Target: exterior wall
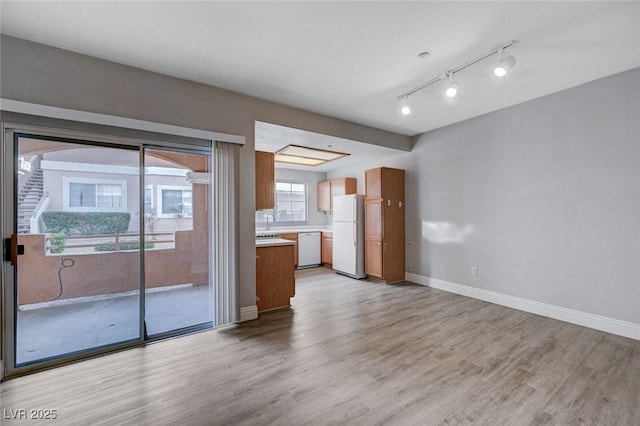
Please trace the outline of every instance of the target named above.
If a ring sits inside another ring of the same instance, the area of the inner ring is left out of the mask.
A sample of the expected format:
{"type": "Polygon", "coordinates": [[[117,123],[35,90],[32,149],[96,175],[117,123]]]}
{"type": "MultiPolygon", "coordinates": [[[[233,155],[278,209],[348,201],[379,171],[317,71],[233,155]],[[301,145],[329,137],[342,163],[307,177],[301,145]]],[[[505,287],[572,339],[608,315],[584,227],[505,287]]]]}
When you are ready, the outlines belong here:
{"type": "MultiPolygon", "coordinates": [[[[125,181],[127,186],[127,207],[124,211],[131,213],[131,220],[129,224],[129,232],[139,232],[139,226],[140,214],[138,189],[140,176],[120,174],[95,172],[95,173],[71,171],[51,170],[43,169],[43,175],[44,189],[51,201],[48,211],[68,211],[63,201],[65,178],[76,179],[80,182],[84,179],[98,179],[108,181],[125,181]]],[[[158,186],[177,186],[192,187],[184,177],[154,175],[145,175],[145,186],[152,186],[152,208],[157,210],[159,206],[158,201],[160,195],[158,186]]],[[[193,230],[193,221],[191,217],[177,218],[159,218],[155,231],[193,230]]]]}

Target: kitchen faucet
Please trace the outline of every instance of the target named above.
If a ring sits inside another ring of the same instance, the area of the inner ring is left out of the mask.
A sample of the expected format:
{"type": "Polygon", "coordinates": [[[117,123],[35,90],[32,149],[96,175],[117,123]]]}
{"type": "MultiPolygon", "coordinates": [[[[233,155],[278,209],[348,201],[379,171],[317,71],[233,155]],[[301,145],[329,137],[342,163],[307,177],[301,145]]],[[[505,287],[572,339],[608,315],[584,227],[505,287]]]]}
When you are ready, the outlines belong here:
{"type": "Polygon", "coordinates": [[[272,223],[275,222],[275,218],[273,214],[268,213],[267,215],[266,213],[266,229],[269,230],[270,230],[269,216],[270,217],[272,218],[272,223]]]}

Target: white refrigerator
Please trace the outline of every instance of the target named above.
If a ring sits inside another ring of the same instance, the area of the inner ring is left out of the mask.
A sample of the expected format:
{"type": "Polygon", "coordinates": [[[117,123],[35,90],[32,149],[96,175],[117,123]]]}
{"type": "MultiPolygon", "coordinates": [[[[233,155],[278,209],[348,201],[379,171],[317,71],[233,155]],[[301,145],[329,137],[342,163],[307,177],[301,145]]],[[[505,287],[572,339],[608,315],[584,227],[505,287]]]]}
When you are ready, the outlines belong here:
{"type": "Polygon", "coordinates": [[[333,197],[333,262],[332,267],[337,272],[358,279],[367,277],[364,271],[364,195],[351,194],[333,197]]]}

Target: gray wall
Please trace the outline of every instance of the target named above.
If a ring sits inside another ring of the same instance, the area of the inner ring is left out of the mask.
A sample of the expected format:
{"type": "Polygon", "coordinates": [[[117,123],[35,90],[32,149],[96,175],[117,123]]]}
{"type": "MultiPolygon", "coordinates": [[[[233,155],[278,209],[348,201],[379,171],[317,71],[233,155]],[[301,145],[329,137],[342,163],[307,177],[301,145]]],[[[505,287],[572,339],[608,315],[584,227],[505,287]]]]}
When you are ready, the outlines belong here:
{"type": "Polygon", "coordinates": [[[358,175],[360,189],[364,183],[364,169],[382,165],[407,169],[407,267],[417,274],[640,324],[640,69],[635,69],[417,136],[413,152],[338,173],[358,175]],[[470,266],[478,266],[478,277],[470,274],[470,266]]]}
{"type": "Polygon", "coordinates": [[[327,223],[327,217],[325,213],[317,211],[317,183],[320,181],[326,180],[326,173],[314,172],[276,168],[275,173],[276,180],[283,179],[281,180],[293,181],[307,184],[307,198],[308,202],[307,207],[308,221],[308,225],[318,225],[325,226],[327,223]]]}
{"type": "Polygon", "coordinates": [[[254,232],[255,190],[254,129],[256,120],[404,150],[410,150],[410,141],[408,137],[297,109],[208,86],[106,61],[7,36],[1,36],[0,95],[4,98],[46,105],[125,117],[245,136],[246,144],[240,151],[239,212],[240,232],[240,303],[242,307],[255,305],[255,259],[254,232]]]}

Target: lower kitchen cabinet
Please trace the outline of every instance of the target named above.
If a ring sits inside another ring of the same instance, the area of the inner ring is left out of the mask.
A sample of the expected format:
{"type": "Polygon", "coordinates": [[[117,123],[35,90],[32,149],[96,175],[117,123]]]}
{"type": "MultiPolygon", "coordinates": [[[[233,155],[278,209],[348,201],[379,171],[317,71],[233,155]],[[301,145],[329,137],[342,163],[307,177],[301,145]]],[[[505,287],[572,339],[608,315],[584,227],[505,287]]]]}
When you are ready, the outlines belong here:
{"type": "Polygon", "coordinates": [[[322,232],[321,241],[321,261],[323,265],[331,266],[333,262],[333,244],[332,233],[322,232]]]}
{"type": "Polygon", "coordinates": [[[289,306],[291,297],[295,295],[294,245],[280,245],[274,246],[256,247],[256,305],[259,312],[277,308],[289,306]]]}
{"type": "Polygon", "coordinates": [[[294,247],[294,266],[297,267],[298,265],[298,233],[288,233],[284,234],[280,234],[280,238],[293,241],[295,242],[294,247]]]}

